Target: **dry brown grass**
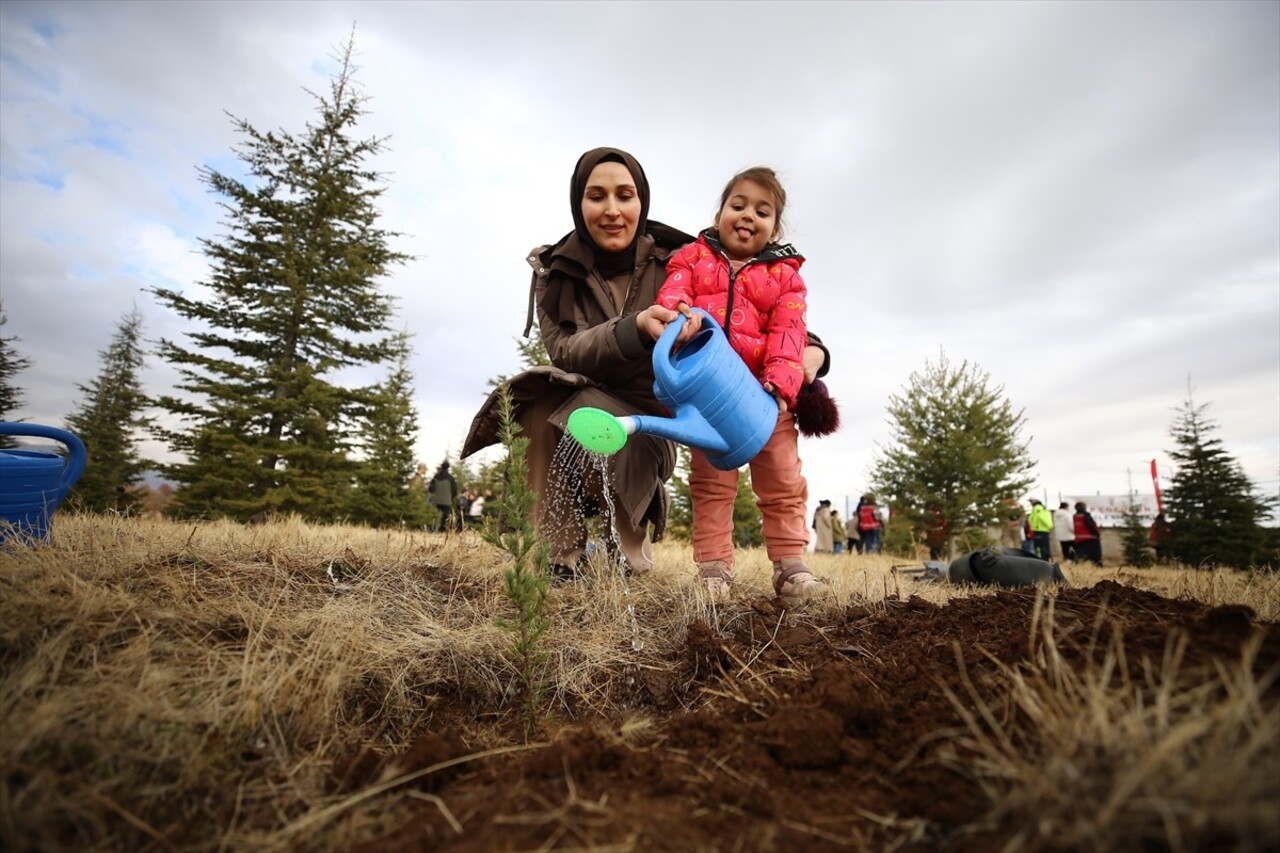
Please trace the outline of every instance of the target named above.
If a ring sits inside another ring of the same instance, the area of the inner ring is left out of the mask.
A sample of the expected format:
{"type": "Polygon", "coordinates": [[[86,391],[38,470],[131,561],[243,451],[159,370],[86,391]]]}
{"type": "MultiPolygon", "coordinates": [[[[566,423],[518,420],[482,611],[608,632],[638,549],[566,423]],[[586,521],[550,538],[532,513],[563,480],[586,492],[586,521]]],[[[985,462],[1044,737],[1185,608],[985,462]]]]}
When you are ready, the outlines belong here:
{"type": "Polygon", "coordinates": [[[1122,635],[1116,631],[1106,642],[1100,659],[1075,668],[1063,661],[1055,635],[1052,596],[1037,601],[1031,661],[1019,666],[1000,665],[1002,688],[986,700],[966,678],[966,696],[949,695],[965,723],[966,732],[943,746],[944,761],[982,786],[994,808],[974,826],[1015,826],[1002,850],[1085,849],[1091,850],[1166,849],[1177,851],[1215,848],[1223,838],[1231,838],[1230,850],[1274,850],[1280,841],[1280,714],[1273,703],[1266,707],[1261,696],[1280,674],[1274,667],[1259,678],[1253,670],[1262,636],[1256,631],[1238,661],[1193,674],[1182,671],[1187,635],[1171,633],[1161,664],[1135,681],[1127,669],[1122,635]]]}
{"type": "MultiPolygon", "coordinates": [[[[198,524],[61,514],[51,544],[35,549],[0,549],[0,766],[0,846],[15,849],[167,849],[168,838],[184,837],[184,849],[336,849],[398,823],[416,795],[389,784],[354,795],[333,793],[327,778],[335,762],[361,748],[398,754],[434,714],[448,712],[477,751],[509,748],[494,724],[516,713],[517,674],[508,660],[509,637],[494,622],[507,611],[500,584],[502,557],[474,536],[312,526],[295,520],[250,527],[227,523],[198,524]]],[[[555,590],[547,681],[551,715],[628,717],[645,668],[662,669],[695,619],[733,618],[710,610],[693,579],[689,547],[663,543],[652,575],[627,580],[598,565],[594,582],[555,590]]],[[[1227,758],[1224,777],[1265,750],[1277,750],[1276,715],[1258,717],[1258,685],[1231,671],[1203,695],[1162,695],[1159,708],[1134,707],[1130,694],[1112,696],[1092,676],[1053,669],[1051,654],[1039,671],[1009,673],[1009,695],[1028,722],[1026,738],[1047,740],[1060,721],[1087,715],[1073,744],[1104,736],[1133,742],[1115,763],[1168,760],[1167,776],[1189,769],[1186,745],[1227,758]],[[1197,718],[1196,702],[1229,699],[1197,718]],[[1226,725],[1238,725],[1240,737],[1227,737],[1226,725]]],[[[1280,580],[1239,574],[1072,569],[1071,580],[1086,585],[1106,577],[1168,595],[1250,605],[1265,621],[1280,619],[1280,580]]],[[[814,555],[813,569],[830,580],[833,594],[821,610],[915,594],[933,602],[988,593],[919,583],[892,570],[895,560],[882,556],[814,555]]],[[[1095,828],[1052,826],[1091,843],[1145,794],[1145,786],[1120,780],[1095,828]]],[[[737,596],[771,598],[768,562],[760,552],[747,552],[737,566],[737,596]]],[[[1022,778],[1028,767],[994,768],[989,778],[1022,778]]],[[[994,736],[981,717],[970,728],[975,744],[994,736]]],[[[647,721],[638,712],[626,729],[643,730],[647,721]]],[[[1006,754],[996,739],[992,763],[1006,754]]]]}

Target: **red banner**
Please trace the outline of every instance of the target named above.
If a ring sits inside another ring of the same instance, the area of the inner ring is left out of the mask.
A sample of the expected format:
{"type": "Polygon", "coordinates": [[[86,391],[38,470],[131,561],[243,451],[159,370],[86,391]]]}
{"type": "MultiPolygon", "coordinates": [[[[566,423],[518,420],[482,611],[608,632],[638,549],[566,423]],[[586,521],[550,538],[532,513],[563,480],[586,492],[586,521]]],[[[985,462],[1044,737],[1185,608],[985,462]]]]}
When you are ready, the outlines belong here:
{"type": "Polygon", "coordinates": [[[1157,460],[1151,459],[1150,468],[1157,508],[1158,512],[1163,513],[1162,494],[1157,469],[1157,460]]]}

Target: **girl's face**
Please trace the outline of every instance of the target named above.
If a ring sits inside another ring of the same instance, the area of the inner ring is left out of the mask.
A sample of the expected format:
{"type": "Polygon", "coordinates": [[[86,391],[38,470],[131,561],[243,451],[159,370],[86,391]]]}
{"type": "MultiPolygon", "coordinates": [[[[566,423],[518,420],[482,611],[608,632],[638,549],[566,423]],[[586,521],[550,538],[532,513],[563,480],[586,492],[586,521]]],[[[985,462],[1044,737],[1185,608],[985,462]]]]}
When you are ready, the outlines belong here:
{"type": "Polygon", "coordinates": [[[734,260],[746,260],[756,256],[777,235],[777,204],[773,194],[753,180],[743,179],[733,187],[715,219],[715,223],[720,241],[729,257],[734,260]]]}
{"type": "Polygon", "coordinates": [[[604,162],[596,166],[589,176],[581,203],[583,218],[592,239],[599,248],[608,252],[619,252],[629,248],[636,236],[636,229],[642,206],[637,189],[629,172],[623,164],[615,162],[604,162]]]}

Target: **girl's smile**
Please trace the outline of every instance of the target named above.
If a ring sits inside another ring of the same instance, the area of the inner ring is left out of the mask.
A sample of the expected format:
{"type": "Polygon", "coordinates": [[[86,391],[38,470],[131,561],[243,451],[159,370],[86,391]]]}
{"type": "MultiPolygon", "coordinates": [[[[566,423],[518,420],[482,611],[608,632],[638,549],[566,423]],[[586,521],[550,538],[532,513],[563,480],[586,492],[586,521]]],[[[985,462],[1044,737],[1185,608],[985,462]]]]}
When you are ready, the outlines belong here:
{"type": "Polygon", "coordinates": [[[734,260],[747,260],[757,255],[777,235],[777,203],[771,191],[749,179],[743,179],[735,185],[716,217],[715,223],[720,241],[727,255],[734,260]]]}

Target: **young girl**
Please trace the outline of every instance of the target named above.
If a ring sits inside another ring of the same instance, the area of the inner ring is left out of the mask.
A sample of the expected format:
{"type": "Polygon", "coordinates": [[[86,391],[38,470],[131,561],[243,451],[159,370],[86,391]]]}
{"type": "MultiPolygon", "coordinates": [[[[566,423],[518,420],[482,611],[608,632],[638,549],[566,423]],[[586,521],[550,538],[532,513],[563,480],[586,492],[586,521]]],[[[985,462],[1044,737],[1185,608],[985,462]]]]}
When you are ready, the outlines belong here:
{"type": "MultiPolygon", "coordinates": [[[[734,176],[724,189],[713,225],[671,258],[655,304],[684,313],[688,319],[676,342],[682,343],[699,331],[702,315],[691,312],[691,306],[704,309],[724,327],[730,343],[770,394],[777,398],[779,413],[776,428],[765,446],[750,463],[752,482],[762,516],[767,552],[772,562],[774,591],[785,600],[805,600],[827,591],[802,561],[810,533],[806,522],[807,484],[801,473],[794,409],[803,380],[802,351],[807,342],[805,285],[798,271],[804,259],[789,244],[777,244],[786,195],[773,169],[755,166],[734,176]]],[[[733,556],[732,517],[739,472],[716,470],[702,452],[693,449],[689,483],[694,515],[693,542],[700,578],[713,602],[729,599],[733,556]]]]}

